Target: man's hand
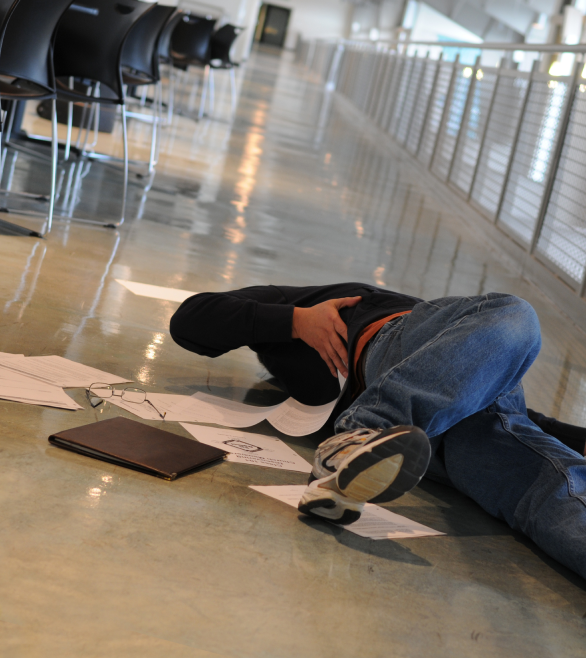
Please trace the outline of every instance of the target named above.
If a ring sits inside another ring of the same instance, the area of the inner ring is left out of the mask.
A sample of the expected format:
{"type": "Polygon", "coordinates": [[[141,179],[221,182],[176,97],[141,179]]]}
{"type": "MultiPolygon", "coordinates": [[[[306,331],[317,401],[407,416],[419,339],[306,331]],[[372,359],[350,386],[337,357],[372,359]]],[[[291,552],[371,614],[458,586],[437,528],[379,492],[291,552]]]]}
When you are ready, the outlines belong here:
{"type": "Polygon", "coordinates": [[[294,307],[292,330],[292,338],[299,338],[317,351],[328,366],[333,376],[337,377],[337,368],[344,377],[348,378],[348,359],[347,350],[341,339],[348,340],[347,327],[339,314],[340,308],[356,306],[361,300],[361,296],[329,300],[309,308],[294,307]]]}

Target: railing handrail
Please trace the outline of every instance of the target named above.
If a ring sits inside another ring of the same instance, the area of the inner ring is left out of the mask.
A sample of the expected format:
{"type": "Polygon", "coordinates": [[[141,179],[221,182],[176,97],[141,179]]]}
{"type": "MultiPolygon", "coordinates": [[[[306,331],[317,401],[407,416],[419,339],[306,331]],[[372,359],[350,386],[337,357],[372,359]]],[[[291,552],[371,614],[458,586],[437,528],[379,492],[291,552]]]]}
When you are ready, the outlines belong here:
{"type": "Polygon", "coordinates": [[[420,46],[446,48],[454,48],[488,50],[537,52],[558,53],[586,53],[586,43],[578,44],[539,44],[496,42],[484,42],[478,43],[451,41],[414,41],[380,40],[375,42],[363,40],[343,39],[316,39],[316,41],[320,41],[350,45],[370,45],[374,47],[381,45],[395,48],[399,47],[404,48],[411,46],[420,46]]]}

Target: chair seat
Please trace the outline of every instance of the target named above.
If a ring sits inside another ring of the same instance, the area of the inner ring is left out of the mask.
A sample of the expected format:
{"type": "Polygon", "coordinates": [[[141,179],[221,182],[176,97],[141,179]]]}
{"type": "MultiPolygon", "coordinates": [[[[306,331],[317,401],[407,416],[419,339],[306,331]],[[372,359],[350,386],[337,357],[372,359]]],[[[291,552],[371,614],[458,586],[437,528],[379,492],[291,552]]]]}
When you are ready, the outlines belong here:
{"type": "Polygon", "coordinates": [[[96,102],[102,104],[120,104],[117,98],[112,98],[106,95],[108,93],[113,95],[114,94],[103,85],[101,87],[101,91],[100,95],[96,97],[92,96],[87,96],[86,93],[77,91],[69,88],[68,83],[63,80],[58,78],[56,81],[57,99],[72,102],[92,103],[96,102]]]}
{"type": "Polygon", "coordinates": [[[39,85],[19,79],[15,79],[11,81],[0,79],[0,97],[3,98],[17,100],[41,100],[54,98],[55,94],[50,90],[39,85]]]}
{"type": "Polygon", "coordinates": [[[132,86],[148,85],[152,84],[156,82],[152,77],[145,74],[139,72],[123,71],[122,75],[124,84],[132,86]]]}
{"type": "Polygon", "coordinates": [[[224,60],[216,59],[218,60],[211,60],[210,62],[210,66],[214,69],[230,69],[234,68],[239,65],[231,62],[222,61],[224,60]]]}

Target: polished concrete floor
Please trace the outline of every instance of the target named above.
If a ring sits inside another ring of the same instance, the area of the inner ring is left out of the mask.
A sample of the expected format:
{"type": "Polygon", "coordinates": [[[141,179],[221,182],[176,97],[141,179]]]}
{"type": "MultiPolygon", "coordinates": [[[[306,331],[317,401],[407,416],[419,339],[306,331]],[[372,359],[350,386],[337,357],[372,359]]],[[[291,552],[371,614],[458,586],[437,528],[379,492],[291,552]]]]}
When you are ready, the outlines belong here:
{"type": "MultiPolygon", "coordinates": [[[[134,656],[269,658],[385,656],[482,657],[492,656],[571,657],[586,654],[586,583],[458,493],[427,481],[388,508],[445,532],[448,536],[394,541],[368,541],[327,523],[300,517],[295,510],[250,490],[249,484],[302,484],[304,475],[225,462],[171,483],[49,447],[50,433],[122,413],[116,408],[89,410],[81,388],[69,392],[86,410],[71,412],[0,401],[0,655],[4,658],[134,656]]],[[[132,295],[115,278],[195,291],[227,289],[265,283],[306,284],[353,280],[376,284],[428,298],[495,290],[515,293],[533,302],[542,322],[545,347],[524,383],[531,406],[571,422],[586,423],[586,351],[584,334],[476,232],[439,199],[424,173],[386,139],[378,138],[286,56],[258,51],[239,73],[239,96],[233,117],[223,81],[213,117],[197,124],[187,116],[177,117],[164,133],[156,179],[133,177],[126,223],[118,230],[60,219],[47,239],[0,235],[0,351],[59,355],[130,378],[151,391],[187,394],[199,390],[262,405],[282,399],[250,351],[243,349],[213,361],[184,352],[169,339],[168,323],[177,303],[132,295]]],[[[59,213],[107,221],[119,211],[121,172],[101,164],[79,165],[74,161],[61,174],[59,213]]],[[[46,164],[20,154],[7,157],[4,185],[43,193],[48,182],[46,164]]],[[[326,428],[310,438],[281,437],[309,461],[326,428]]],[[[148,124],[131,124],[133,158],[148,152],[148,124]]],[[[27,115],[24,126],[34,132],[48,132],[44,122],[27,115]]],[[[13,216],[20,225],[41,226],[38,218],[13,216]]],[[[116,151],[118,132],[98,145],[116,151]]],[[[253,431],[276,435],[268,423],[253,431]]],[[[167,429],[187,435],[177,423],[167,429]]]]}

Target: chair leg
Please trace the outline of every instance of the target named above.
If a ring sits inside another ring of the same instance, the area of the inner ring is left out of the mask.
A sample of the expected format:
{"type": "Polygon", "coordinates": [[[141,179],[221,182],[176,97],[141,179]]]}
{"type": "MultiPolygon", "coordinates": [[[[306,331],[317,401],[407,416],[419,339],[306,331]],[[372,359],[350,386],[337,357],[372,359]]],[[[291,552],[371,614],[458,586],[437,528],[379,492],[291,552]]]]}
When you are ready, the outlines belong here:
{"type": "MultiPolygon", "coordinates": [[[[99,103],[96,103],[95,109],[94,124],[94,139],[90,147],[92,149],[97,145],[99,137],[99,131],[100,113],[101,107],[99,103]]],[[[101,83],[97,81],[94,94],[98,98],[100,94],[100,87],[101,83]]]]}
{"type": "Polygon", "coordinates": [[[148,173],[152,173],[156,164],[156,145],[158,137],[159,127],[158,125],[159,121],[159,110],[160,82],[156,82],[154,88],[154,95],[152,107],[152,121],[153,121],[151,137],[151,146],[148,173]]]}
{"type": "Polygon", "coordinates": [[[210,66],[209,73],[208,83],[209,87],[209,114],[212,115],[214,111],[215,99],[215,90],[214,71],[210,66]]]}
{"type": "Polygon", "coordinates": [[[6,125],[6,129],[4,133],[0,132],[0,188],[1,186],[1,181],[3,176],[5,163],[8,152],[8,148],[16,107],[16,102],[12,102],[12,106],[9,113],[3,112],[2,122],[2,126],[6,125]]]}
{"type": "Polygon", "coordinates": [[[47,228],[43,235],[47,235],[51,231],[55,204],[56,190],[56,182],[58,163],[58,135],[57,112],[57,103],[56,99],[52,99],[52,155],[51,178],[51,186],[49,210],[47,224],[47,228]]]}
{"type": "Polygon", "coordinates": [[[154,165],[156,166],[158,164],[160,153],[160,149],[162,137],[163,119],[163,115],[164,111],[163,106],[163,89],[162,82],[159,82],[159,102],[158,106],[159,126],[157,136],[155,158],[154,165]]]}
{"type": "Polygon", "coordinates": [[[205,111],[205,107],[207,91],[210,71],[210,66],[206,65],[204,69],[204,75],[202,85],[202,90],[198,115],[198,119],[202,119],[204,115],[205,111]]]}
{"type": "Polygon", "coordinates": [[[86,155],[87,144],[93,121],[97,104],[92,102],[87,123],[85,127],[85,137],[82,149],[81,150],[81,155],[84,156],[86,155]]]}
{"type": "Polygon", "coordinates": [[[127,122],[126,109],[125,104],[122,104],[121,109],[122,121],[123,137],[124,159],[124,182],[122,206],[122,210],[121,217],[118,224],[119,225],[123,224],[125,217],[127,197],[128,184],[129,168],[127,122]]]}
{"type": "Polygon", "coordinates": [[[3,175],[5,163],[7,157],[8,149],[7,145],[4,145],[3,140],[3,129],[5,125],[6,121],[6,112],[0,109],[0,188],[3,175]]]}
{"type": "Polygon", "coordinates": [[[178,113],[182,114],[185,108],[186,96],[189,100],[188,90],[187,92],[187,86],[189,79],[189,73],[187,68],[186,70],[181,72],[181,78],[182,90],[181,97],[178,101],[178,113]]]}
{"type": "Polygon", "coordinates": [[[4,140],[6,144],[10,141],[11,134],[13,126],[15,113],[16,109],[16,102],[13,102],[9,115],[8,121],[4,137],[4,140]]]}
{"type": "MultiPolygon", "coordinates": [[[[68,113],[67,128],[66,145],[65,143],[64,161],[68,161],[70,156],[71,142],[72,132],[73,110],[73,102],[68,102],[68,113]]],[[[69,88],[72,89],[74,88],[74,81],[73,77],[69,77],[69,88]]]]}
{"type": "Polygon", "coordinates": [[[229,71],[230,76],[231,94],[231,104],[232,112],[236,111],[235,110],[236,102],[236,87],[235,72],[234,68],[230,68],[229,71]]]}
{"type": "Polygon", "coordinates": [[[187,106],[187,113],[190,114],[192,110],[196,100],[197,91],[199,86],[199,80],[197,75],[195,75],[193,81],[190,94],[189,94],[187,106]]]}
{"type": "Polygon", "coordinates": [[[173,118],[174,105],[175,95],[175,78],[173,66],[171,65],[169,68],[169,76],[168,99],[168,105],[167,122],[170,124],[173,118]]]}

